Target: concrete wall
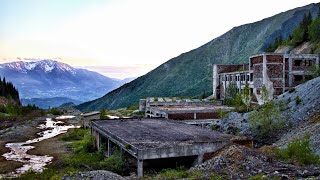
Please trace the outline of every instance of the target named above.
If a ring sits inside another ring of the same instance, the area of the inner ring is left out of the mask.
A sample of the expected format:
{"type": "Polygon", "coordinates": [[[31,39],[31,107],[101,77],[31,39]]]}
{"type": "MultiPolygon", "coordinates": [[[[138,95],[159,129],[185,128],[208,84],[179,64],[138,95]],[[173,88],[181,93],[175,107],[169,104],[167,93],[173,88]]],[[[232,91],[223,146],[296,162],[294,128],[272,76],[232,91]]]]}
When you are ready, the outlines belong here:
{"type": "Polygon", "coordinates": [[[85,128],[89,128],[90,126],[90,124],[91,120],[100,119],[100,114],[96,114],[94,115],[83,117],[82,118],[82,126],[85,128]]]}

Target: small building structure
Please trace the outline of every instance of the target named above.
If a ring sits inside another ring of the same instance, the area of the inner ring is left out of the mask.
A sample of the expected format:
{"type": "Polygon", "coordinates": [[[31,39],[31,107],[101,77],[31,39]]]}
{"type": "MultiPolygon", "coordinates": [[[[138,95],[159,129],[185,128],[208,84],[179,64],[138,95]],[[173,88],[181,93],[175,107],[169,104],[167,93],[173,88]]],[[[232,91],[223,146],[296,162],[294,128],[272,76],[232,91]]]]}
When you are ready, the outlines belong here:
{"type": "Polygon", "coordinates": [[[226,112],[231,111],[233,108],[222,106],[222,101],[217,100],[201,99],[187,99],[172,97],[174,98],[162,97],[148,97],[148,98],[140,100],[139,107],[139,111],[145,111],[145,118],[163,118],[175,120],[187,120],[210,119],[214,119],[219,118],[219,111],[226,112]]]}
{"type": "Polygon", "coordinates": [[[90,124],[92,120],[96,120],[100,119],[100,112],[98,111],[95,111],[91,112],[82,114],[81,120],[82,124],[82,127],[87,128],[91,127],[90,126],[90,124]]]}
{"type": "Polygon", "coordinates": [[[252,95],[254,96],[253,100],[262,105],[261,92],[262,87],[265,86],[269,93],[269,98],[271,99],[275,96],[282,94],[290,88],[295,86],[309,79],[310,77],[308,69],[313,66],[319,66],[319,56],[315,54],[289,54],[267,53],[251,56],[248,64],[232,65],[227,65],[215,64],[213,67],[213,97],[219,99],[224,99],[225,97],[226,90],[231,83],[235,84],[238,90],[241,91],[248,82],[252,95]]]}
{"type": "Polygon", "coordinates": [[[201,163],[203,156],[207,153],[213,153],[227,145],[236,142],[241,142],[237,136],[230,135],[179,122],[174,120],[151,118],[144,119],[122,119],[110,121],[94,120],[91,123],[91,130],[95,140],[96,147],[100,150],[105,150],[108,157],[112,154],[113,146],[117,146],[124,152],[128,153],[137,160],[137,176],[143,176],[143,171],[144,161],[149,162],[153,160],[180,157],[191,157],[195,158],[195,163],[201,163]]]}
{"type": "Polygon", "coordinates": [[[222,111],[219,113],[223,113],[228,112],[233,110],[235,108],[224,106],[151,106],[146,112],[146,117],[163,117],[167,119],[178,120],[194,120],[213,119],[217,119],[221,118],[218,111],[222,111]]]}

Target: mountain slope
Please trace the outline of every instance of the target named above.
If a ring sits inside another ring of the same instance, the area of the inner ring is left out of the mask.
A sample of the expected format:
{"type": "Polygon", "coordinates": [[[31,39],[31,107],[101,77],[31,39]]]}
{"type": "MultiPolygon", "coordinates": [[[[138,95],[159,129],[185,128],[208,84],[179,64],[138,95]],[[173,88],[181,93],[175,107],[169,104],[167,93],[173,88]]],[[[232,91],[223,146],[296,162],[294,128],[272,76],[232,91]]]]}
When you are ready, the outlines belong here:
{"type": "Polygon", "coordinates": [[[73,99],[82,102],[94,99],[100,97],[107,92],[119,87],[119,82],[113,80],[98,73],[82,69],[77,69],[61,62],[50,60],[43,60],[39,61],[26,62],[22,61],[0,64],[0,76],[14,83],[19,90],[20,94],[20,98],[28,99],[33,98],[45,98],[64,97],[73,99]]]}
{"type": "Polygon", "coordinates": [[[102,108],[116,108],[129,106],[138,103],[139,98],[143,98],[149,96],[192,96],[190,97],[200,96],[203,94],[209,95],[212,91],[212,64],[237,63],[243,63],[248,61],[248,57],[264,50],[280,33],[285,39],[303,18],[304,13],[311,11],[314,17],[318,12],[318,4],[310,4],[310,5],[294,9],[257,22],[236,27],[219,37],[198,48],[174,58],[161,65],[149,73],[130,82],[96,100],[84,103],[76,107],[82,110],[98,110],[102,108]]]}

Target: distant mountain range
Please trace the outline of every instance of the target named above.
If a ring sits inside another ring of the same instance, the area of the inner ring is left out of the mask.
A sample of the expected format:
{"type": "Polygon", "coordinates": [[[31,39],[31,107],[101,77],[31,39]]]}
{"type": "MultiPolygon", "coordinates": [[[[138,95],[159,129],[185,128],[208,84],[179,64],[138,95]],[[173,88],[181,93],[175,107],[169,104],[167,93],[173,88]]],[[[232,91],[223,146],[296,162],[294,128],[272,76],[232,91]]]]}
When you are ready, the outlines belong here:
{"type": "Polygon", "coordinates": [[[0,76],[3,77],[5,76],[8,81],[12,82],[19,91],[22,104],[28,103],[37,105],[41,107],[55,107],[67,102],[72,102],[76,104],[95,99],[120,86],[125,83],[124,81],[111,79],[96,72],[85,70],[87,69],[77,69],[67,64],[53,60],[45,59],[46,60],[30,61],[32,62],[19,61],[1,64],[0,65],[0,76]]]}
{"type": "Polygon", "coordinates": [[[104,108],[112,109],[134,105],[138,104],[140,98],[159,96],[175,96],[194,97],[209,96],[212,92],[212,64],[243,63],[248,62],[248,58],[252,55],[263,52],[274,40],[277,36],[282,35],[283,39],[287,38],[292,32],[295,27],[301,22],[305,13],[311,12],[314,18],[317,16],[319,9],[319,4],[311,4],[306,6],[293,9],[262,20],[254,23],[242,25],[234,28],[219,37],[214,39],[200,47],[178,56],[164,63],[152,71],[108,93],[104,96],[95,100],[81,104],[77,108],[83,111],[92,110],[98,110],[104,108]]]}
{"type": "Polygon", "coordinates": [[[34,104],[38,107],[44,109],[48,109],[54,107],[58,107],[66,104],[70,104],[77,105],[83,102],[81,101],[80,101],[72,99],[65,97],[55,97],[51,98],[35,98],[25,99],[21,99],[22,105],[34,104]]]}

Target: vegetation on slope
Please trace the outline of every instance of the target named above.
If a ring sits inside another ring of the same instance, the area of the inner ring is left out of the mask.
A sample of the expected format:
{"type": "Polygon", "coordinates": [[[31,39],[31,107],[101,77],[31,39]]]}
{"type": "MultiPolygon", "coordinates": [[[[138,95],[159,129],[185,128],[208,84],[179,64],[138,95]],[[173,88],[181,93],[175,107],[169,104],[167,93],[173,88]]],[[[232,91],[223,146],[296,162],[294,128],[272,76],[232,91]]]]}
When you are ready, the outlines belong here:
{"type": "Polygon", "coordinates": [[[2,80],[0,77],[0,96],[2,96],[10,100],[14,100],[19,106],[20,104],[19,93],[17,89],[15,88],[11,82],[7,82],[4,76],[2,80]]]}
{"type": "Polygon", "coordinates": [[[272,43],[267,47],[266,51],[269,52],[273,52],[277,49],[282,46],[289,46],[293,48],[297,47],[303,43],[307,42],[311,42],[313,43],[313,47],[309,53],[320,53],[320,6],[316,17],[314,19],[311,13],[312,12],[305,13],[303,18],[302,20],[297,27],[293,30],[292,34],[290,34],[288,38],[284,40],[283,39],[281,35],[277,37],[276,38],[273,43],[272,43]]]}
{"type": "Polygon", "coordinates": [[[205,91],[208,96],[212,93],[212,64],[240,63],[248,62],[248,57],[264,50],[277,36],[281,35],[285,38],[289,36],[293,30],[303,17],[305,13],[310,12],[317,15],[318,8],[318,4],[312,4],[307,6],[291,10],[257,22],[236,27],[219,37],[198,48],[186,53],[184,53],[166,62],[147,74],[131,82],[126,84],[102,97],[96,100],[80,104],[77,108],[83,111],[92,110],[99,110],[104,108],[111,109],[116,109],[122,107],[127,107],[138,103],[140,98],[151,96],[159,97],[164,96],[173,96],[200,97],[205,91]]]}

